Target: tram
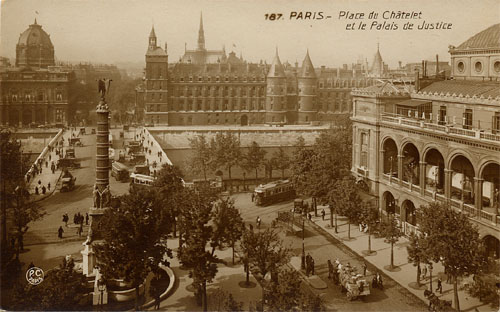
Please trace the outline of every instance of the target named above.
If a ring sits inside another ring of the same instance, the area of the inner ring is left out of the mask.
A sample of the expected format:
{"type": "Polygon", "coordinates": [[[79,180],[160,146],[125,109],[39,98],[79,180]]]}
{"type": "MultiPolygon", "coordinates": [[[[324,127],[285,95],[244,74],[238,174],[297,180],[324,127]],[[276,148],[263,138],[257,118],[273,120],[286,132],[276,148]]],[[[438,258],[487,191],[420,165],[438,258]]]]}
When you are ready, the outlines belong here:
{"type": "Polygon", "coordinates": [[[264,206],[292,199],[294,199],[296,195],[296,192],[291,181],[287,180],[279,180],[277,181],[271,182],[264,185],[260,185],[255,189],[254,194],[255,201],[258,206],[264,206]]]}

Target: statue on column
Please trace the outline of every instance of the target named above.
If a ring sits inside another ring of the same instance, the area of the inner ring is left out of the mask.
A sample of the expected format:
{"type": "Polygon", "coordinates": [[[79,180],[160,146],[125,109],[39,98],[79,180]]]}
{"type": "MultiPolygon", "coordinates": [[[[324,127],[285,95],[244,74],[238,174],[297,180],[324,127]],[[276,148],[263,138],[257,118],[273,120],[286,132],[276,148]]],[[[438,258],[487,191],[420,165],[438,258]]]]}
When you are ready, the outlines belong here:
{"type": "Polygon", "coordinates": [[[99,191],[97,184],[94,184],[93,197],[94,204],[94,208],[100,208],[101,197],[101,193],[99,191]]]}
{"type": "Polygon", "coordinates": [[[104,99],[107,92],[108,93],[109,93],[110,85],[112,80],[110,79],[103,78],[98,80],[98,91],[100,94],[102,99],[104,99]]]}
{"type": "Polygon", "coordinates": [[[100,195],[101,195],[101,197],[100,208],[104,208],[109,206],[111,198],[111,195],[109,185],[106,186],[106,187],[100,195]]]}

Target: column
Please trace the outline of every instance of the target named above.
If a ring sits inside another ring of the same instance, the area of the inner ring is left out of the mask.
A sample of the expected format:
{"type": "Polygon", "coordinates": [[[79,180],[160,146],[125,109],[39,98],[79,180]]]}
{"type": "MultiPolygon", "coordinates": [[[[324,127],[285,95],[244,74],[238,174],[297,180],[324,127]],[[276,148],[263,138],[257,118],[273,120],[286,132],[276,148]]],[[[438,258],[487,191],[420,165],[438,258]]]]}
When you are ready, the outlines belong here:
{"type": "Polygon", "coordinates": [[[451,197],[451,191],[452,175],[453,171],[449,169],[446,168],[444,169],[445,175],[444,187],[446,200],[449,201],[451,197]]]}
{"type": "Polygon", "coordinates": [[[399,183],[401,187],[403,184],[403,160],[404,156],[398,154],[398,173],[399,183]]]}
{"type": "Polygon", "coordinates": [[[379,177],[379,181],[382,180],[384,174],[385,156],[385,150],[380,150],[380,158],[379,163],[380,161],[379,170],[380,170],[379,177]]]}
{"type": "Polygon", "coordinates": [[[426,173],[426,162],[420,161],[420,175],[419,179],[420,187],[420,192],[423,197],[425,195],[425,191],[426,173]]]}
{"type": "Polygon", "coordinates": [[[482,202],[483,188],[483,184],[484,180],[481,178],[474,177],[474,201],[475,207],[478,211],[478,215],[479,214],[479,210],[482,210],[482,202]]]}

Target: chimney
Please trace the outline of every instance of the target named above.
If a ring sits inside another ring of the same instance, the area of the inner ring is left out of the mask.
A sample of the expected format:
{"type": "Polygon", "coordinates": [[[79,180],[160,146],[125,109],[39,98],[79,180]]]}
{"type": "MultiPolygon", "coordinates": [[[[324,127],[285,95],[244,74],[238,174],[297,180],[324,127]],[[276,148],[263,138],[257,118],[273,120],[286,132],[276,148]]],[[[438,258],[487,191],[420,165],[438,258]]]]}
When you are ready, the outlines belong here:
{"type": "Polygon", "coordinates": [[[426,77],[425,76],[425,62],[426,61],[422,60],[422,78],[426,77]]]}
{"type": "Polygon", "coordinates": [[[417,93],[420,89],[419,73],[418,69],[415,69],[415,90],[417,93]]]}
{"type": "Polygon", "coordinates": [[[439,61],[438,54],[436,54],[436,78],[438,77],[439,73],[439,61]]]}

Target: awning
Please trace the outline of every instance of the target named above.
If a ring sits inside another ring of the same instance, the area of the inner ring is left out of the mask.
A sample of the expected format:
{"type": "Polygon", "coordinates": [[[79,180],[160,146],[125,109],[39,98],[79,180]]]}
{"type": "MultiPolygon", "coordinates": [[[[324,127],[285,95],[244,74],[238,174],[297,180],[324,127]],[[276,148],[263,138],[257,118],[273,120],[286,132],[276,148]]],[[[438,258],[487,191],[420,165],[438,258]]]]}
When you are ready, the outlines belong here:
{"type": "Polygon", "coordinates": [[[429,104],[433,103],[431,101],[412,99],[401,102],[395,104],[398,106],[411,107],[418,107],[425,104],[429,104]]]}

